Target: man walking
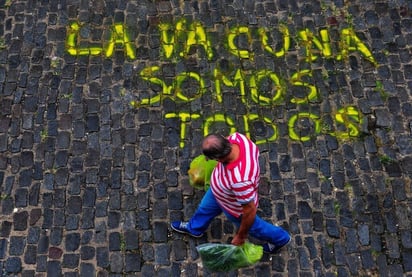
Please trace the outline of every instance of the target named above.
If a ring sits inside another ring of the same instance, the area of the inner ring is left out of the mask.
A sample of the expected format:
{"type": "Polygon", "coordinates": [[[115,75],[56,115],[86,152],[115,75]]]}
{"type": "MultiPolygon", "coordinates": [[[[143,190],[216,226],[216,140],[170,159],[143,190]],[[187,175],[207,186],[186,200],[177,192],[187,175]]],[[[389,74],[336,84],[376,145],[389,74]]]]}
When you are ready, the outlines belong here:
{"type": "Polygon", "coordinates": [[[205,194],[199,206],[194,214],[188,222],[176,221],[171,223],[171,228],[178,232],[188,234],[194,237],[201,237],[206,230],[213,219],[223,212],[231,222],[237,226],[238,230],[231,243],[234,245],[242,245],[246,241],[248,234],[262,241],[266,242],[263,246],[263,250],[268,253],[275,253],[281,248],[290,242],[291,238],[289,234],[282,228],[271,224],[263,220],[256,214],[258,203],[258,189],[260,169],[259,162],[259,151],[256,145],[244,135],[239,133],[235,133],[226,138],[217,134],[211,134],[205,137],[202,144],[202,150],[204,155],[209,159],[217,160],[218,163],[212,173],[210,183],[210,188],[205,194]]]}

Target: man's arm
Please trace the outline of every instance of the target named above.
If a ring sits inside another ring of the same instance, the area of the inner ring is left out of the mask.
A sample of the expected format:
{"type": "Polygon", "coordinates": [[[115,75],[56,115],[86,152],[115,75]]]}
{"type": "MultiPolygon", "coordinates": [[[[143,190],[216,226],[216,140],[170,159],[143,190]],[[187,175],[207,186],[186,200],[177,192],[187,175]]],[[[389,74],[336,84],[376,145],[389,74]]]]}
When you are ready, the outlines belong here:
{"type": "Polygon", "coordinates": [[[241,219],[241,223],[238,231],[234,238],[232,240],[232,244],[235,245],[240,245],[244,244],[247,238],[250,227],[252,226],[255,219],[256,214],[257,210],[256,206],[253,201],[252,201],[247,204],[243,205],[242,206],[243,210],[241,219]]]}

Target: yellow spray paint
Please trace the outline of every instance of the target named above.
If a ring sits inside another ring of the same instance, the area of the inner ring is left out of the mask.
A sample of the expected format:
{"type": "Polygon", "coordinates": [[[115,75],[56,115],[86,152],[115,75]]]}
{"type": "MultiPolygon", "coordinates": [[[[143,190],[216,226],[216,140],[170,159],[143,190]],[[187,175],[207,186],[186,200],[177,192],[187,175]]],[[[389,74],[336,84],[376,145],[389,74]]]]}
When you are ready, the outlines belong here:
{"type": "Polygon", "coordinates": [[[186,40],[184,51],[180,53],[180,57],[185,57],[190,51],[191,47],[194,45],[199,45],[203,46],[203,47],[209,60],[213,58],[213,50],[212,50],[210,41],[207,38],[206,33],[201,23],[195,21],[191,24],[190,25],[189,31],[187,35],[187,42],[186,40]]]}
{"type": "Polygon", "coordinates": [[[225,123],[230,129],[230,133],[236,132],[236,129],[234,121],[229,117],[224,115],[224,114],[217,113],[213,115],[205,119],[205,120],[203,124],[203,131],[205,136],[210,133],[210,130],[213,124],[219,123],[225,123]]]}
{"type": "Polygon", "coordinates": [[[165,116],[165,118],[180,118],[181,122],[180,129],[180,147],[183,148],[184,146],[184,140],[186,136],[186,124],[190,122],[192,118],[193,119],[197,119],[201,117],[200,116],[199,114],[193,114],[184,112],[181,112],[177,113],[167,113],[165,116]]]}
{"type": "MultiPolygon", "coordinates": [[[[207,91],[205,81],[200,74],[193,72],[183,72],[178,74],[171,85],[167,85],[165,81],[155,76],[160,69],[160,66],[150,66],[143,69],[140,73],[142,79],[162,87],[162,91],[157,95],[151,98],[142,99],[140,105],[148,105],[158,103],[161,99],[162,95],[168,97],[185,102],[190,102],[202,96],[207,91]],[[195,96],[190,97],[185,95],[182,89],[182,84],[189,78],[195,80],[199,88],[195,96]]],[[[267,70],[261,70],[253,73],[248,79],[248,85],[250,92],[251,99],[256,103],[263,106],[275,105],[281,103],[284,99],[287,89],[286,82],[282,81],[274,72],[267,70]],[[273,83],[272,90],[274,95],[270,96],[266,96],[260,93],[259,88],[259,83],[266,78],[270,79],[273,83]]],[[[239,91],[242,103],[247,103],[246,86],[246,77],[241,69],[237,69],[231,80],[229,76],[223,74],[218,68],[213,69],[213,77],[215,85],[215,95],[218,103],[223,103],[223,98],[222,85],[230,87],[237,87],[239,91]]],[[[312,84],[301,80],[305,77],[312,77],[311,70],[303,70],[293,74],[290,80],[291,87],[298,86],[307,88],[308,92],[307,96],[302,98],[294,97],[291,100],[292,103],[300,104],[307,103],[318,99],[318,92],[316,87],[312,84]]]]}
{"type": "Polygon", "coordinates": [[[277,75],[275,73],[268,70],[260,70],[255,74],[251,76],[250,81],[250,87],[252,100],[257,103],[261,105],[269,105],[279,103],[283,98],[284,90],[277,75]],[[263,78],[268,78],[273,81],[274,85],[273,87],[275,92],[273,97],[268,97],[260,94],[258,90],[259,83],[263,78]]]}
{"type": "Polygon", "coordinates": [[[306,52],[306,60],[307,62],[311,62],[315,61],[318,57],[318,56],[314,54],[313,47],[314,45],[319,51],[322,56],[327,58],[332,56],[330,41],[328,33],[329,32],[325,29],[324,29],[320,31],[320,35],[321,39],[317,38],[309,29],[304,29],[306,30],[300,30],[298,34],[301,40],[301,41],[305,48],[306,52]]]}
{"type": "Polygon", "coordinates": [[[162,44],[163,53],[166,58],[170,58],[173,55],[175,42],[175,37],[174,33],[170,33],[172,32],[172,27],[170,24],[166,23],[160,23],[158,26],[160,32],[160,36],[162,44]]]}
{"type": "Polygon", "coordinates": [[[272,128],[273,134],[273,135],[268,138],[256,141],[256,144],[261,144],[274,141],[276,140],[278,136],[278,132],[277,128],[275,124],[273,124],[272,120],[266,117],[260,117],[259,115],[255,114],[246,114],[248,115],[243,115],[244,123],[245,134],[249,137],[251,137],[250,131],[249,124],[251,121],[262,120],[266,123],[272,128]]]}
{"type": "Polygon", "coordinates": [[[275,51],[268,43],[269,39],[267,35],[266,30],[263,28],[259,28],[258,31],[259,34],[261,39],[261,42],[265,50],[270,53],[277,57],[279,57],[284,56],[289,49],[290,47],[290,36],[288,28],[284,25],[280,25],[279,28],[280,31],[283,35],[283,46],[279,51],[275,52],[275,51]]]}
{"type": "MultiPolygon", "coordinates": [[[[179,57],[186,57],[193,46],[201,46],[204,50],[208,59],[211,60],[214,56],[212,47],[206,31],[201,23],[197,21],[189,23],[183,18],[176,21],[175,25],[168,23],[160,23],[158,26],[160,34],[161,45],[165,58],[171,58],[176,51],[179,57]]],[[[66,47],[69,54],[74,55],[99,55],[104,51],[106,57],[112,57],[116,45],[123,45],[126,54],[131,60],[136,58],[136,50],[134,45],[127,33],[127,28],[121,23],[116,23],[112,26],[110,39],[104,48],[95,46],[91,47],[78,47],[78,36],[81,26],[78,22],[72,22],[68,28],[66,39],[66,47]]],[[[314,35],[309,29],[305,29],[298,32],[298,36],[301,44],[305,49],[306,61],[313,62],[320,56],[327,58],[333,57],[331,42],[329,36],[329,32],[326,28],[319,31],[319,36],[314,35]]],[[[341,60],[347,57],[349,53],[357,51],[363,55],[369,61],[376,65],[376,61],[371,52],[363,42],[361,41],[352,28],[346,28],[341,30],[338,48],[340,52],[335,54],[336,60],[341,60]]],[[[249,43],[251,42],[253,33],[248,26],[236,26],[231,29],[228,34],[226,39],[229,52],[237,57],[244,59],[253,59],[254,53],[246,49],[239,49],[235,41],[238,36],[242,35],[246,35],[249,43]]],[[[280,25],[279,30],[283,35],[283,44],[281,50],[275,51],[269,44],[269,39],[265,28],[258,28],[257,33],[260,38],[263,49],[276,57],[280,57],[285,56],[290,47],[291,40],[288,28],[284,25],[280,25]]]]}
{"type": "Polygon", "coordinates": [[[120,24],[116,23],[113,28],[112,30],[110,39],[108,44],[105,50],[105,56],[110,58],[113,54],[116,45],[123,45],[125,49],[126,53],[127,56],[131,59],[135,59],[136,57],[135,50],[135,46],[131,42],[123,24],[120,24]]]}
{"type": "Polygon", "coordinates": [[[171,93],[173,86],[169,86],[162,80],[154,76],[155,73],[160,70],[160,66],[149,66],[151,67],[147,67],[140,72],[140,75],[142,79],[162,87],[162,94],[159,94],[151,98],[146,98],[141,100],[140,103],[142,105],[149,105],[157,103],[161,100],[161,95],[165,95],[166,96],[171,95],[171,93]]]}
{"type": "Polygon", "coordinates": [[[163,23],[159,24],[160,37],[161,39],[163,52],[166,58],[171,58],[176,50],[176,44],[183,45],[183,49],[179,53],[179,57],[186,57],[190,52],[192,46],[202,46],[205,52],[208,59],[212,59],[214,54],[211,46],[211,42],[207,39],[207,34],[203,26],[200,22],[195,21],[189,24],[184,17],[183,19],[178,20],[173,28],[171,24],[167,23],[163,23]]]}
{"type": "Polygon", "coordinates": [[[216,98],[218,103],[222,103],[223,100],[222,95],[222,91],[221,89],[222,83],[226,86],[231,87],[235,87],[239,86],[239,89],[241,97],[243,103],[246,103],[245,95],[246,97],[245,88],[245,82],[243,74],[241,70],[237,69],[234,75],[233,80],[231,80],[218,69],[216,67],[213,71],[213,75],[215,83],[215,88],[216,98]]]}
{"type": "MultiPolygon", "coordinates": [[[[288,127],[289,137],[293,140],[305,142],[322,133],[332,135],[340,139],[346,139],[352,137],[356,137],[360,135],[359,127],[362,121],[360,113],[353,107],[346,107],[339,110],[335,115],[336,124],[343,124],[347,128],[347,132],[333,132],[329,133],[321,128],[321,120],[319,116],[315,114],[307,112],[300,112],[291,116],[288,120],[288,127]],[[303,135],[299,133],[298,126],[299,120],[303,119],[307,119],[311,121],[314,127],[311,133],[303,135]]],[[[255,141],[257,145],[275,141],[277,140],[279,135],[277,126],[272,119],[254,113],[242,115],[245,136],[251,137],[250,123],[254,121],[261,121],[272,130],[268,132],[273,134],[266,138],[255,141]]],[[[206,118],[203,122],[203,129],[204,135],[209,134],[213,128],[213,125],[222,123],[228,127],[230,133],[237,131],[237,128],[234,120],[230,117],[221,113],[217,113],[206,118]]],[[[177,113],[169,113],[165,115],[165,119],[176,118],[180,118],[181,122],[180,137],[180,147],[183,148],[187,137],[187,127],[191,120],[201,118],[201,114],[185,112],[181,112],[177,113]]]]}
{"type": "Polygon", "coordinates": [[[192,72],[183,72],[176,76],[174,86],[176,94],[177,99],[181,100],[184,102],[189,102],[200,97],[204,93],[205,89],[205,86],[204,81],[198,73],[192,72]],[[199,85],[197,96],[191,98],[186,96],[182,93],[181,87],[182,83],[188,78],[191,78],[197,81],[199,85]]]}
{"type": "MultiPolygon", "coordinates": [[[[123,24],[116,23],[114,24],[111,32],[111,36],[108,44],[105,50],[105,57],[111,57],[113,53],[115,45],[118,44],[124,45],[125,50],[127,56],[131,59],[136,59],[134,44],[131,42],[123,24]]],[[[69,26],[67,33],[66,40],[66,47],[69,54],[74,56],[79,55],[93,55],[91,56],[100,55],[103,51],[103,47],[78,47],[78,33],[80,32],[81,26],[78,22],[72,22],[69,26]]]]}
{"type": "Polygon", "coordinates": [[[228,47],[229,52],[236,56],[240,58],[247,59],[253,59],[253,53],[252,53],[248,50],[244,50],[238,49],[238,47],[235,42],[235,38],[239,36],[240,35],[246,35],[249,42],[251,39],[251,34],[249,28],[245,26],[236,26],[238,27],[233,27],[230,31],[227,37],[227,41],[228,47]]]}
{"type": "MultiPolygon", "coordinates": [[[[269,125],[273,132],[273,135],[268,138],[256,141],[257,144],[261,144],[277,140],[278,134],[277,127],[269,118],[265,117],[261,118],[258,114],[250,114],[243,116],[245,127],[245,134],[250,138],[249,122],[257,120],[262,120],[269,125]]],[[[184,143],[187,137],[186,125],[192,120],[200,118],[200,114],[196,114],[185,112],[181,112],[177,113],[167,113],[165,116],[166,119],[175,118],[180,118],[181,122],[180,129],[180,141],[179,145],[182,149],[184,147],[184,143]]],[[[218,113],[213,115],[206,119],[203,125],[203,131],[205,136],[210,133],[213,124],[223,123],[229,127],[231,133],[235,132],[237,129],[233,120],[229,117],[223,114],[218,113]]]]}
{"type": "Polygon", "coordinates": [[[319,116],[316,115],[311,113],[304,112],[300,112],[292,116],[289,120],[288,125],[289,133],[289,137],[294,140],[298,140],[303,142],[308,141],[312,138],[308,135],[306,136],[302,136],[296,133],[295,128],[295,126],[298,120],[303,118],[307,118],[314,122],[315,130],[314,128],[314,133],[313,135],[319,134],[321,129],[319,116]]]}
{"type": "Polygon", "coordinates": [[[66,43],[66,47],[69,54],[74,56],[79,55],[98,55],[102,53],[103,49],[100,47],[85,47],[81,48],[77,47],[78,39],[78,34],[80,30],[81,26],[76,22],[72,22],[69,26],[68,31],[67,29],[66,43]]]}
{"type": "Polygon", "coordinates": [[[341,53],[337,56],[337,60],[341,60],[349,55],[349,52],[359,51],[365,58],[371,62],[376,65],[377,63],[375,59],[370,51],[363,42],[359,39],[354,30],[350,28],[346,28],[341,31],[341,39],[340,44],[341,53]]]}
{"type": "Polygon", "coordinates": [[[360,135],[360,126],[362,123],[362,118],[360,112],[354,107],[350,106],[348,107],[342,108],[335,114],[335,118],[337,122],[344,125],[348,131],[346,132],[340,132],[336,134],[334,134],[338,137],[343,139],[351,137],[356,137],[360,135]]]}
{"type": "Polygon", "coordinates": [[[312,76],[312,74],[310,70],[302,70],[292,75],[291,80],[292,85],[297,86],[301,86],[305,87],[309,89],[309,92],[306,98],[299,98],[295,97],[291,99],[292,104],[293,103],[300,104],[307,103],[312,100],[316,100],[318,98],[318,94],[317,90],[315,86],[308,83],[301,81],[302,77],[307,76],[313,77],[312,76]]]}
{"type": "Polygon", "coordinates": [[[151,66],[147,67],[140,72],[140,75],[142,79],[162,87],[162,92],[154,96],[149,98],[145,98],[140,101],[140,105],[148,105],[157,103],[160,101],[162,96],[170,97],[174,100],[180,100],[184,102],[190,102],[197,98],[201,97],[205,90],[205,85],[204,81],[198,73],[192,72],[183,72],[177,75],[174,79],[174,82],[170,86],[166,84],[166,82],[159,78],[154,75],[160,70],[160,66],[151,66]],[[199,87],[198,92],[195,96],[189,97],[183,94],[181,87],[183,83],[187,78],[191,78],[197,81],[199,87]]]}
{"type": "MultiPolygon", "coordinates": [[[[187,103],[201,97],[206,91],[205,81],[200,74],[193,72],[184,72],[177,74],[170,85],[159,77],[160,66],[148,66],[140,72],[141,79],[161,87],[161,91],[155,96],[143,99],[138,103],[134,100],[129,103],[134,109],[142,105],[152,105],[161,101],[163,97],[169,97],[174,101],[178,100],[187,103]],[[190,79],[198,85],[198,92],[189,96],[182,91],[183,84],[190,79]]],[[[196,21],[189,23],[184,18],[179,20],[175,24],[163,23],[159,24],[161,47],[166,58],[178,57],[185,58],[191,51],[192,47],[202,47],[209,61],[213,58],[214,54],[206,32],[202,24],[196,21]]],[[[337,48],[339,52],[333,55],[328,30],[320,30],[317,36],[307,29],[298,32],[299,41],[305,49],[305,61],[314,62],[319,56],[341,60],[345,58],[352,52],[356,51],[376,65],[376,61],[371,52],[350,27],[340,31],[340,41],[337,48]]],[[[68,27],[66,42],[67,51],[71,55],[99,55],[103,54],[108,58],[112,56],[117,46],[122,46],[126,55],[131,59],[136,59],[135,46],[129,37],[125,25],[116,22],[111,28],[110,38],[104,47],[80,47],[79,33],[82,26],[76,22],[72,22],[68,27]]],[[[251,99],[259,105],[264,106],[274,105],[283,101],[287,88],[275,72],[265,69],[254,72],[248,72],[248,77],[251,99]],[[259,92],[259,83],[266,78],[273,82],[271,95],[264,95],[259,92]]],[[[300,112],[288,118],[288,125],[289,137],[294,140],[307,141],[321,132],[321,123],[318,115],[306,112],[300,112]],[[303,118],[313,121],[314,128],[312,133],[303,135],[298,133],[298,121],[303,118]]],[[[246,105],[246,86],[247,78],[243,69],[237,69],[231,72],[222,73],[220,69],[213,69],[213,78],[217,103],[223,103],[222,86],[238,88],[242,102],[246,105]]],[[[359,136],[362,120],[361,113],[353,107],[346,107],[339,110],[334,116],[336,124],[342,124],[347,130],[329,134],[342,139],[359,136]]],[[[236,39],[240,36],[246,36],[249,46],[255,33],[248,26],[238,26],[231,29],[227,35],[226,40],[228,51],[236,57],[243,59],[254,59],[254,53],[248,49],[239,49],[236,39]]],[[[307,103],[318,99],[319,95],[316,87],[304,79],[312,76],[311,70],[302,70],[293,74],[288,82],[292,86],[305,87],[308,94],[304,97],[291,97],[291,102],[298,105],[307,103]]],[[[280,24],[279,29],[283,36],[282,49],[276,50],[270,45],[267,31],[263,28],[258,28],[257,33],[264,51],[276,57],[286,56],[291,44],[291,39],[288,28],[280,24]]],[[[250,137],[250,123],[258,120],[262,121],[272,129],[273,133],[269,138],[257,141],[258,144],[276,140],[278,136],[278,130],[272,119],[254,114],[247,114],[242,116],[246,135],[250,137]]],[[[203,134],[208,134],[214,124],[223,123],[227,125],[232,133],[236,131],[234,120],[225,114],[218,113],[203,120],[203,134]]],[[[200,118],[201,114],[193,114],[186,112],[167,113],[164,118],[177,118],[181,119],[180,142],[180,147],[184,147],[184,142],[187,135],[187,125],[191,120],[200,118]]]]}

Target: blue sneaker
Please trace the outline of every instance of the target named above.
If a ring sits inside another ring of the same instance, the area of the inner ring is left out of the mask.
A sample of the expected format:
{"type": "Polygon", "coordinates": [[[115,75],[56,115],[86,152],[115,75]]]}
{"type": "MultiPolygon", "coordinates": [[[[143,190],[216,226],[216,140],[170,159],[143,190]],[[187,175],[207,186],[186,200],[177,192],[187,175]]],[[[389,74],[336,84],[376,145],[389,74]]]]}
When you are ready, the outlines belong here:
{"type": "Polygon", "coordinates": [[[203,235],[203,233],[194,233],[190,232],[188,228],[189,222],[177,221],[171,223],[171,228],[175,231],[180,233],[187,234],[193,237],[198,238],[202,237],[203,235]]]}
{"type": "Polygon", "coordinates": [[[281,245],[276,245],[268,242],[263,245],[263,249],[264,253],[273,254],[277,253],[279,250],[285,246],[290,243],[291,239],[290,237],[289,240],[285,243],[281,245]]]}

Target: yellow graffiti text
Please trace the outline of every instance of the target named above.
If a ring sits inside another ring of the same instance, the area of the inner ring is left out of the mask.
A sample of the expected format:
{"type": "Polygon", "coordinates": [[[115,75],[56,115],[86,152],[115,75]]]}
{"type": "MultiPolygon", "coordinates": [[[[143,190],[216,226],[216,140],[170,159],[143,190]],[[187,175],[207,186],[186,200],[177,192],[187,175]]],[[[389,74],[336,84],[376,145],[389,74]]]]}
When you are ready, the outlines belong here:
{"type": "Polygon", "coordinates": [[[235,38],[239,36],[240,35],[246,35],[249,43],[251,40],[251,33],[249,27],[241,26],[239,27],[235,27],[231,29],[227,37],[229,52],[238,57],[246,59],[250,59],[253,58],[253,54],[249,50],[239,49],[235,43],[235,38]]]}
{"type": "Polygon", "coordinates": [[[96,46],[90,47],[85,47],[79,46],[79,34],[81,27],[80,23],[74,22],[69,25],[67,33],[66,40],[66,47],[69,54],[74,55],[99,55],[104,53],[107,58],[112,56],[115,48],[118,45],[122,45],[126,54],[130,59],[136,59],[135,47],[133,43],[130,39],[126,31],[126,27],[122,24],[117,23],[113,25],[110,33],[110,37],[106,47],[105,48],[96,46]]]}
{"type": "Polygon", "coordinates": [[[310,101],[318,99],[318,92],[317,88],[313,85],[302,80],[304,76],[307,76],[312,77],[312,74],[310,70],[303,70],[301,71],[293,74],[291,78],[291,81],[292,85],[297,86],[303,87],[307,88],[309,92],[307,96],[308,97],[301,98],[295,97],[291,99],[291,102],[297,104],[301,104],[306,103],[310,101]]]}
{"type": "Polygon", "coordinates": [[[328,31],[324,29],[320,31],[320,39],[315,36],[308,28],[299,32],[298,34],[305,48],[306,52],[306,61],[311,62],[315,61],[319,57],[314,53],[317,52],[313,50],[313,46],[316,46],[322,56],[327,58],[332,56],[331,46],[330,43],[328,31]]]}
{"type": "Polygon", "coordinates": [[[192,119],[196,119],[200,118],[200,115],[198,114],[193,114],[182,112],[178,112],[180,113],[167,113],[165,116],[166,119],[171,118],[180,118],[181,122],[180,129],[180,136],[181,140],[180,143],[180,147],[183,148],[184,146],[184,141],[187,135],[186,132],[186,126],[192,119]]]}
{"type": "Polygon", "coordinates": [[[232,80],[222,73],[219,69],[215,68],[213,72],[213,76],[215,81],[215,86],[216,98],[218,103],[222,103],[223,100],[221,87],[223,83],[226,87],[235,87],[239,86],[240,95],[243,103],[247,102],[246,101],[245,98],[246,94],[245,89],[245,77],[241,70],[237,69],[232,80]]]}
{"type": "Polygon", "coordinates": [[[359,130],[363,120],[361,114],[355,107],[350,106],[341,109],[335,114],[335,118],[338,123],[343,125],[347,131],[348,132],[340,132],[336,134],[338,137],[343,138],[357,137],[361,134],[359,130]]]}
{"type": "Polygon", "coordinates": [[[175,100],[179,100],[183,102],[190,102],[202,96],[205,91],[205,83],[202,77],[198,73],[192,72],[183,72],[175,76],[174,80],[172,84],[168,85],[161,79],[155,76],[156,72],[160,71],[160,67],[156,66],[150,66],[152,67],[147,67],[140,72],[140,75],[142,79],[162,87],[162,92],[153,97],[140,100],[140,105],[152,105],[159,102],[163,97],[169,97],[175,100]],[[183,83],[189,78],[193,80],[197,83],[198,87],[197,92],[191,97],[184,94],[182,87],[183,83]]]}
{"type": "Polygon", "coordinates": [[[211,128],[213,124],[221,123],[225,123],[229,128],[231,134],[237,130],[235,126],[234,120],[233,120],[229,117],[223,114],[217,113],[205,119],[203,126],[204,126],[204,135],[206,135],[210,133],[211,132],[211,128]]]}
{"type": "Polygon", "coordinates": [[[303,141],[303,142],[307,141],[311,139],[311,136],[306,134],[307,135],[298,134],[296,130],[296,125],[300,123],[298,122],[304,119],[308,119],[311,120],[314,124],[315,128],[314,129],[315,134],[319,134],[320,130],[321,130],[319,116],[316,115],[311,113],[302,112],[292,116],[289,121],[288,124],[289,135],[291,139],[296,140],[303,141]]]}
{"type": "Polygon", "coordinates": [[[273,50],[273,49],[269,44],[269,38],[268,38],[266,30],[263,28],[259,28],[258,32],[263,46],[265,50],[276,57],[280,57],[284,56],[289,49],[290,47],[291,42],[290,35],[289,31],[285,25],[281,25],[279,26],[279,30],[283,35],[283,47],[278,51],[273,50]]]}
{"type": "MultiPolygon", "coordinates": [[[[361,127],[362,119],[360,113],[352,106],[338,109],[334,116],[337,126],[341,125],[345,128],[338,132],[334,132],[328,129],[322,129],[322,121],[319,115],[308,112],[299,112],[290,116],[287,123],[289,138],[296,141],[306,142],[313,139],[317,136],[323,134],[328,134],[336,137],[340,139],[346,139],[352,137],[358,137],[361,133],[361,127]]],[[[272,119],[254,113],[243,115],[241,121],[239,126],[233,118],[222,113],[216,113],[208,117],[204,118],[202,126],[204,136],[213,132],[216,125],[222,124],[226,126],[229,133],[236,132],[241,125],[246,136],[251,137],[251,131],[250,126],[252,122],[259,121],[265,124],[269,136],[262,139],[255,140],[257,145],[275,141],[279,138],[278,128],[272,119]]],[[[183,148],[190,133],[187,129],[191,120],[200,119],[201,115],[197,113],[180,112],[178,113],[167,113],[165,116],[166,119],[176,118],[180,119],[180,141],[179,146],[183,148]]]]}
{"type": "Polygon", "coordinates": [[[261,117],[256,114],[248,114],[243,116],[245,133],[248,137],[251,137],[250,126],[249,128],[249,123],[253,121],[261,120],[271,127],[273,133],[274,134],[266,139],[258,140],[257,139],[256,144],[263,144],[263,143],[275,141],[278,137],[278,132],[277,127],[272,121],[272,120],[266,117],[261,117]]]}
{"type": "Polygon", "coordinates": [[[176,21],[174,29],[171,24],[165,23],[160,23],[159,26],[160,35],[164,56],[167,58],[171,58],[176,51],[180,57],[185,57],[190,53],[192,46],[202,46],[209,60],[213,58],[213,51],[211,46],[211,42],[208,40],[206,32],[203,26],[200,22],[195,21],[189,24],[185,18],[176,21]],[[177,45],[183,45],[182,49],[179,51],[177,45]]]}
{"type": "MultiPolygon", "coordinates": [[[[226,75],[218,69],[216,67],[213,72],[215,93],[216,102],[223,103],[223,97],[222,86],[231,87],[238,87],[241,99],[243,103],[247,103],[247,97],[246,84],[250,89],[250,97],[254,103],[264,106],[276,105],[282,103],[285,95],[288,88],[285,81],[280,79],[275,72],[267,70],[261,70],[253,73],[248,77],[239,69],[236,70],[232,78],[226,75]],[[265,94],[260,91],[260,83],[265,79],[270,80],[273,84],[270,92],[265,92],[265,94]]],[[[140,73],[142,79],[163,88],[155,96],[140,100],[140,105],[151,105],[159,102],[164,97],[169,97],[174,100],[178,100],[182,102],[190,102],[202,96],[206,91],[205,80],[198,73],[192,72],[183,72],[174,77],[173,82],[169,85],[155,74],[160,71],[160,66],[151,66],[143,69],[140,73]],[[183,89],[183,83],[189,79],[196,83],[198,88],[196,93],[190,97],[186,95],[183,89]]],[[[292,103],[299,104],[307,103],[318,99],[318,92],[316,87],[312,84],[303,80],[306,77],[312,77],[311,70],[303,70],[293,74],[289,82],[292,91],[294,86],[306,88],[308,92],[305,97],[300,97],[295,96],[290,100],[292,103]]]]}
{"type": "Polygon", "coordinates": [[[261,70],[251,76],[249,84],[251,89],[251,97],[254,102],[264,105],[269,105],[279,103],[283,98],[284,90],[277,75],[273,72],[266,70],[261,70]],[[265,78],[268,78],[274,83],[273,87],[275,92],[273,97],[270,98],[259,93],[258,85],[260,81],[265,78]]]}
{"type": "Polygon", "coordinates": [[[353,52],[357,51],[364,55],[369,61],[376,65],[377,63],[375,59],[370,51],[367,47],[359,38],[355,33],[356,32],[352,29],[348,28],[347,29],[343,29],[341,32],[341,53],[337,56],[337,60],[341,60],[345,58],[349,55],[349,52],[353,52]]]}
{"type": "MultiPolygon", "coordinates": [[[[327,58],[334,58],[337,60],[345,59],[352,52],[358,52],[368,60],[376,65],[376,61],[371,52],[362,40],[360,39],[352,28],[345,28],[340,31],[340,38],[337,43],[337,47],[332,47],[328,29],[320,29],[318,36],[308,29],[298,31],[297,36],[297,42],[305,51],[305,60],[308,62],[313,62],[320,56],[327,58]],[[332,49],[336,49],[337,53],[334,54],[332,49]]],[[[161,48],[165,58],[169,59],[175,56],[182,58],[186,57],[190,54],[192,47],[198,47],[203,49],[208,60],[212,60],[215,54],[212,47],[212,43],[203,25],[197,21],[188,22],[184,17],[176,21],[175,24],[169,23],[160,23],[158,26],[160,37],[161,48]]],[[[268,53],[277,58],[285,56],[289,51],[291,43],[291,37],[289,29],[284,25],[280,24],[278,29],[282,36],[283,41],[279,50],[275,50],[270,41],[270,31],[262,27],[256,29],[248,26],[236,26],[231,28],[226,35],[225,44],[231,54],[242,59],[253,59],[255,53],[249,49],[251,44],[253,40],[259,40],[263,50],[268,53]],[[249,47],[241,48],[237,45],[237,38],[241,36],[245,36],[249,47]]],[[[74,55],[99,55],[104,53],[106,57],[111,57],[117,45],[123,46],[126,55],[131,59],[136,59],[136,48],[134,42],[128,35],[126,26],[120,23],[114,23],[111,29],[111,34],[108,42],[106,42],[105,47],[96,46],[90,47],[84,47],[79,45],[79,32],[82,27],[78,22],[74,22],[69,25],[66,40],[66,47],[69,54],[74,55]]]]}

